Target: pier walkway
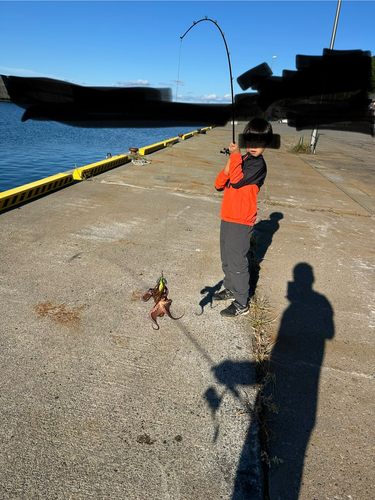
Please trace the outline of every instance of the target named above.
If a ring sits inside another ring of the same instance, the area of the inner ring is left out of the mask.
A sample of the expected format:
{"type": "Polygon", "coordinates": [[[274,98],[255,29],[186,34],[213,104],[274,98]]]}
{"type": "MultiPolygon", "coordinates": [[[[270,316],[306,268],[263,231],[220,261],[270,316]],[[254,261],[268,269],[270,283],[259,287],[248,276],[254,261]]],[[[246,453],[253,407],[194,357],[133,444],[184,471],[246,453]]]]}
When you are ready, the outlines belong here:
{"type": "Polygon", "coordinates": [[[271,500],[369,500],[373,498],[374,459],[375,259],[374,249],[375,173],[374,141],[369,136],[349,135],[327,131],[320,139],[315,157],[290,154],[286,148],[300,136],[284,124],[275,124],[274,131],[281,134],[281,150],[265,150],[269,174],[260,194],[257,226],[261,267],[256,293],[268,298],[275,321],[269,325],[276,343],[271,357],[276,386],[271,397],[279,412],[270,412],[272,433],[268,455],[268,477],[264,477],[256,425],[249,418],[258,394],[252,357],[250,316],[229,320],[220,317],[221,306],[209,300],[221,283],[219,239],[221,193],[214,191],[214,179],[227,160],[219,151],[231,141],[231,127],[217,128],[149,155],[151,163],[140,166],[129,163],[0,214],[0,311],[1,315],[0,356],[0,498],[19,500],[84,500],[88,499],[141,500],[261,500],[267,482],[271,500]],[[158,318],[160,330],[153,330],[148,314],[153,304],[139,299],[163,272],[168,284],[172,315],[182,319],[158,318]]]}

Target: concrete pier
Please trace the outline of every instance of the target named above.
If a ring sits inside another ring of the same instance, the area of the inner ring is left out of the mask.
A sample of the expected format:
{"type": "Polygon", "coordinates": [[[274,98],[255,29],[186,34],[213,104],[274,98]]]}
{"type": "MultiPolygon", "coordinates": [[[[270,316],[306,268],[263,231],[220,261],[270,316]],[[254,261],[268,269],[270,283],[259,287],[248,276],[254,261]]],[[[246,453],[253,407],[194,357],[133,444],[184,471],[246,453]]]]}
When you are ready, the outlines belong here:
{"type": "Polygon", "coordinates": [[[281,134],[281,150],[265,150],[268,176],[260,194],[257,226],[262,261],[257,293],[268,297],[275,319],[271,326],[275,344],[272,366],[277,379],[273,399],[279,411],[270,415],[275,437],[270,441],[268,478],[263,476],[256,422],[251,422],[249,409],[258,398],[252,354],[250,317],[227,320],[218,314],[222,306],[209,300],[222,281],[219,247],[221,193],[214,191],[214,180],[227,159],[219,152],[231,142],[231,127],[217,128],[147,156],[151,163],[140,166],[129,163],[0,214],[1,275],[0,396],[0,498],[20,500],[134,499],[204,499],[261,500],[268,487],[271,500],[352,499],[371,500],[374,471],[374,318],[375,304],[374,207],[375,189],[374,140],[367,136],[328,132],[320,138],[315,157],[290,154],[286,147],[298,141],[298,134],[283,124],[275,124],[274,131],[281,134]],[[154,331],[148,316],[152,303],[140,301],[141,294],[154,284],[162,271],[168,282],[172,314],[182,319],[158,318],[160,330],[154,331]]]}

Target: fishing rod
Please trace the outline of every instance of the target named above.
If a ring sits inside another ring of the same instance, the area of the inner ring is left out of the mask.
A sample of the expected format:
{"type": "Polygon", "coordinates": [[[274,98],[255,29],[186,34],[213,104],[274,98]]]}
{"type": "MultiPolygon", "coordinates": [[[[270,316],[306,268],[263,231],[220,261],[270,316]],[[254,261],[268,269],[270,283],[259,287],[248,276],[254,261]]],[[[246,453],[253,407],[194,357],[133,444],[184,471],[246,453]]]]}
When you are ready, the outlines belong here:
{"type": "Polygon", "coordinates": [[[235,143],[235,127],[234,123],[235,109],[234,101],[233,84],[232,70],[231,68],[230,55],[224,34],[219,26],[215,20],[209,19],[207,15],[205,18],[198,21],[194,21],[192,26],[185,32],[183,36],[180,37],[181,41],[192,28],[198,24],[203,21],[209,21],[213,23],[219,30],[222,36],[225,46],[228,60],[230,76],[231,91],[232,107],[232,133],[233,143],[235,143]]]}

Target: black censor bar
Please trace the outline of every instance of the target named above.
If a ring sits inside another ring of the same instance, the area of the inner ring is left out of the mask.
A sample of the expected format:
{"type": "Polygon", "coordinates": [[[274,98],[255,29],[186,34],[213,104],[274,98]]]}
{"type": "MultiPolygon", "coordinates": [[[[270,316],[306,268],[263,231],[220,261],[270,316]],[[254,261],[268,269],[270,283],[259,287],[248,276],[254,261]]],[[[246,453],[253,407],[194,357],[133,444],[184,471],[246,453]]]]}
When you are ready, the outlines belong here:
{"type": "Polygon", "coordinates": [[[322,56],[296,55],[296,71],[284,70],[281,77],[274,77],[267,63],[260,64],[239,76],[237,81],[243,91],[251,88],[254,92],[235,95],[233,104],[197,104],[172,102],[172,90],[147,87],[120,88],[108,87],[84,87],[64,81],[42,78],[2,76],[11,101],[25,109],[22,120],[51,120],[74,126],[98,128],[109,127],[125,128],[198,125],[224,125],[233,118],[240,119],[258,117],[267,113],[276,102],[288,120],[288,124],[298,129],[330,128],[369,133],[374,130],[374,117],[370,109],[368,94],[371,88],[371,52],[359,50],[343,51],[324,49],[322,56]]]}

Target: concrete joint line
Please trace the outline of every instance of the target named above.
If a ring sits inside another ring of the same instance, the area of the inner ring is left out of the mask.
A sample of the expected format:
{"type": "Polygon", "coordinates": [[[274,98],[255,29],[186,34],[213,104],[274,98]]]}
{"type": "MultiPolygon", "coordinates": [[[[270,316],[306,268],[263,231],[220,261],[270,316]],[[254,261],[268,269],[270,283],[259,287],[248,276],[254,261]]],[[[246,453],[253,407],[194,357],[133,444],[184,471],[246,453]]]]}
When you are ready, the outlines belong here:
{"type": "Polygon", "coordinates": [[[375,376],[367,375],[362,373],[345,371],[340,369],[317,365],[301,361],[298,361],[297,364],[308,366],[315,368],[319,370],[321,369],[324,371],[331,371],[341,373],[341,374],[355,376],[364,378],[375,381],[375,376]]]}
{"type": "Polygon", "coordinates": [[[315,166],[306,159],[305,158],[301,158],[302,161],[309,166],[322,175],[355,202],[365,209],[369,214],[374,215],[375,211],[370,208],[365,204],[363,202],[359,201],[357,197],[352,194],[340,184],[345,183],[353,191],[358,191],[358,196],[362,196],[366,197],[370,200],[372,200],[371,196],[364,192],[341,177],[333,171],[328,169],[323,172],[321,167],[315,166]]]}
{"type": "Polygon", "coordinates": [[[363,217],[371,217],[372,215],[371,213],[367,214],[362,214],[360,213],[341,210],[330,208],[308,208],[301,205],[294,205],[290,203],[274,201],[275,200],[258,200],[258,205],[262,204],[266,205],[275,206],[279,206],[289,208],[295,208],[307,211],[308,212],[316,212],[325,213],[325,212],[338,214],[343,215],[347,215],[363,217]]]}

